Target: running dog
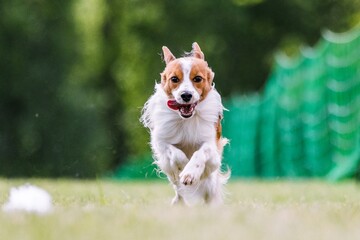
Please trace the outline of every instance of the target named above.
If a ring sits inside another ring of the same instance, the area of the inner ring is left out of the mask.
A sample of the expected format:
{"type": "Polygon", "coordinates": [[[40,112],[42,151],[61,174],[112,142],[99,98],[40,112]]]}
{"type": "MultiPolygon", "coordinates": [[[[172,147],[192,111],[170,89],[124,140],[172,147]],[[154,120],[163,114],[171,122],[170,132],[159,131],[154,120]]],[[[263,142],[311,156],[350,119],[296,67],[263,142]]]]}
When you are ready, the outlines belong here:
{"type": "Polygon", "coordinates": [[[164,60],[167,65],[161,75],[161,82],[155,84],[155,91],[145,104],[142,112],[141,121],[145,127],[149,128],[151,136],[151,146],[156,164],[167,177],[173,186],[176,194],[172,201],[173,204],[182,202],[189,206],[201,202],[213,205],[221,204],[223,200],[223,186],[227,181],[231,172],[224,173],[220,170],[221,165],[223,148],[229,141],[221,135],[221,121],[223,117],[223,107],[220,94],[216,90],[213,82],[214,73],[208,65],[198,44],[195,41],[192,45],[192,51],[179,58],[175,57],[167,47],[162,47],[164,60]]]}

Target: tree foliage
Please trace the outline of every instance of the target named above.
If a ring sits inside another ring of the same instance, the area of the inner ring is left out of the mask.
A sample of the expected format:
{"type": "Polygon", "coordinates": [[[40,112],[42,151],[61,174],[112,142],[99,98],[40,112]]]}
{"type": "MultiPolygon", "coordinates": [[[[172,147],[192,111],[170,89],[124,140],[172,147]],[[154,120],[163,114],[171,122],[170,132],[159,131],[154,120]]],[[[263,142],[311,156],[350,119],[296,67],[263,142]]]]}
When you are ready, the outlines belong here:
{"type": "Polygon", "coordinates": [[[178,56],[190,50],[192,42],[197,41],[202,48],[210,65],[216,73],[215,80],[217,87],[224,96],[261,89],[271,69],[272,55],[277,49],[282,48],[291,52],[298,43],[315,44],[322,28],[326,27],[336,31],[343,31],[354,25],[358,18],[359,2],[355,0],[334,1],[330,0],[318,1],[243,0],[223,1],[174,1],[156,0],[152,1],[98,0],[69,0],[59,1],[31,0],[27,1],[9,0],[0,3],[0,174],[7,176],[73,176],[90,177],[103,172],[121,163],[130,155],[142,153],[148,149],[148,135],[138,122],[141,107],[153,90],[153,86],[164,66],[159,55],[162,46],[166,45],[178,56]]]}

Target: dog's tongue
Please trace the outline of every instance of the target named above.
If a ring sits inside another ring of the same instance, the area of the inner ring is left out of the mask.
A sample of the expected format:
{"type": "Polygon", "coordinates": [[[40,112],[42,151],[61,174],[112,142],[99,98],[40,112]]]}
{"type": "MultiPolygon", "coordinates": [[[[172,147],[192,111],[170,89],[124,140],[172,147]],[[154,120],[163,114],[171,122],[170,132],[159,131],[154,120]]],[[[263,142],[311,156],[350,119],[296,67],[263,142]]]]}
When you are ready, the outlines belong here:
{"type": "Polygon", "coordinates": [[[167,102],[167,106],[172,109],[175,110],[179,110],[179,109],[181,105],[182,104],[177,103],[176,100],[168,100],[167,102]]]}

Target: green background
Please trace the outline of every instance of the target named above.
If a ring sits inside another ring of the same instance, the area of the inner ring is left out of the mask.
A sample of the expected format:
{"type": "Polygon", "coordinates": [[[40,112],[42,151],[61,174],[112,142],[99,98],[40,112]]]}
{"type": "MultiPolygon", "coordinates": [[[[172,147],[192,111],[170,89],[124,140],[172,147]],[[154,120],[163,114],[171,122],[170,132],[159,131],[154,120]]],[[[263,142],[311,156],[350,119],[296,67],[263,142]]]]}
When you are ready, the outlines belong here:
{"type": "Polygon", "coordinates": [[[143,169],[151,166],[147,132],[138,121],[143,104],[153,91],[153,86],[164,66],[159,55],[164,44],[177,56],[191,49],[191,42],[198,41],[210,65],[216,74],[215,81],[229,111],[224,119],[224,135],[233,141],[226,150],[224,162],[232,168],[234,176],[294,177],[299,176],[355,176],[357,167],[359,137],[358,88],[358,36],[355,29],[349,35],[356,34],[353,41],[322,33],[324,27],[336,32],[344,32],[354,28],[359,21],[359,2],[352,0],[337,1],[263,0],[204,1],[79,0],[51,1],[39,0],[5,0],[0,3],[0,175],[8,177],[93,177],[111,173],[116,169],[143,169]],[[293,57],[288,61],[276,53],[280,50],[293,57]],[[310,49],[300,50],[302,44],[314,47],[310,49]]]}

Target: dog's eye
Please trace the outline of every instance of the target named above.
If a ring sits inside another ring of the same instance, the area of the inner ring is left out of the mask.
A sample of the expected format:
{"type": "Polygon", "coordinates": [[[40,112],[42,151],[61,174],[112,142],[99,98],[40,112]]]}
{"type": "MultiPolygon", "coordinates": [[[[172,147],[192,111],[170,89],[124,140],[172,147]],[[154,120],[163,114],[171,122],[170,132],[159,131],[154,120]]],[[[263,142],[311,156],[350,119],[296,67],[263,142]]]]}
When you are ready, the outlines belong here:
{"type": "Polygon", "coordinates": [[[200,76],[195,76],[193,80],[193,81],[197,83],[202,81],[203,78],[200,76]]]}
{"type": "Polygon", "coordinates": [[[170,80],[174,83],[178,83],[179,82],[179,78],[175,76],[171,77],[170,80]]]}

